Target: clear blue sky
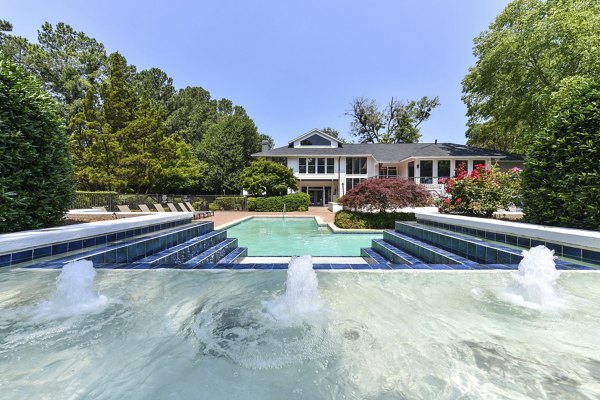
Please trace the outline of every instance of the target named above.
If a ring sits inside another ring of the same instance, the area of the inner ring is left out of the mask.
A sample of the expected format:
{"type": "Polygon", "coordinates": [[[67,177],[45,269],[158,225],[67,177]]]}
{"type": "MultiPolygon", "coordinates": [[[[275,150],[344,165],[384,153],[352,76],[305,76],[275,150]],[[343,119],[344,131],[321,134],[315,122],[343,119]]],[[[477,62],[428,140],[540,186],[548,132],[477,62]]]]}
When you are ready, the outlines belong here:
{"type": "Polygon", "coordinates": [[[417,99],[424,95],[439,96],[442,104],[422,127],[422,141],[465,142],[465,107],[461,100],[461,80],[475,60],[472,54],[473,39],[492,22],[496,15],[508,4],[508,0],[375,0],[368,1],[316,0],[293,1],[267,0],[159,1],[1,0],[1,17],[14,24],[13,33],[35,41],[42,22],[64,22],[105,44],[108,52],[118,51],[140,70],[152,67],[161,68],[173,78],[176,87],[203,86],[215,98],[225,97],[245,107],[261,132],[271,135],[279,146],[313,128],[333,127],[349,138],[350,118],[344,115],[352,99],[358,96],[370,97],[383,104],[392,96],[402,99],[417,99]]]}

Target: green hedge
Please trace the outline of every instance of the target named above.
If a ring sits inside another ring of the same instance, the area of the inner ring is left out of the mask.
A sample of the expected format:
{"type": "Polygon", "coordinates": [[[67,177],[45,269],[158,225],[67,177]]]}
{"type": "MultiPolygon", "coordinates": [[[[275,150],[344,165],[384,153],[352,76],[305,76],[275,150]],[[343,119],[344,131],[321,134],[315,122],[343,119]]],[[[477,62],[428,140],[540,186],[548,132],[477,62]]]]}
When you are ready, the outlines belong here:
{"type": "Polygon", "coordinates": [[[217,197],[214,202],[209,205],[209,209],[213,211],[228,210],[232,210],[239,211],[244,209],[244,196],[232,196],[230,197],[217,197]]]}
{"type": "Polygon", "coordinates": [[[344,229],[394,229],[396,221],[415,221],[416,219],[414,213],[399,212],[387,213],[366,213],[342,210],[336,213],[334,222],[337,227],[344,229]]]}
{"type": "Polygon", "coordinates": [[[36,79],[0,52],[0,233],[4,233],[53,226],[60,224],[64,215],[71,205],[74,192],[73,181],[73,171],[70,156],[67,150],[67,140],[63,119],[59,112],[57,103],[43,89],[36,79]]]}
{"type": "Polygon", "coordinates": [[[288,212],[295,211],[307,211],[310,204],[310,197],[307,193],[299,193],[289,194],[285,196],[278,196],[264,197],[248,198],[248,208],[250,211],[269,212],[282,212],[284,203],[288,212]]]}

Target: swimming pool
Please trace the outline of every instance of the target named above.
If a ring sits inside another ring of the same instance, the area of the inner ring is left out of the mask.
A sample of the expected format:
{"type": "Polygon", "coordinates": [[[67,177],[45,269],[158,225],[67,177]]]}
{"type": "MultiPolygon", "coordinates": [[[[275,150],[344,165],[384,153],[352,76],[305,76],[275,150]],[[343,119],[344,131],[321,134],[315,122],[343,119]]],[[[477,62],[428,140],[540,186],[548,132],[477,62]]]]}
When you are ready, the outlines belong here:
{"type": "Polygon", "coordinates": [[[537,311],[502,300],[501,294],[511,283],[511,273],[505,271],[412,273],[318,272],[318,291],[323,303],[321,318],[312,318],[292,326],[273,320],[266,304],[285,291],[286,271],[219,272],[172,270],[149,271],[98,270],[93,290],[107,298],[82,312],[65,313],[39,306],[53,297],[58,271],[0,271],[0,385],[3,400],[22,399],[318,399],[591,399],[600,397],[600,273],[563,271],[557,283],[564,306],[554,311],[537,311]]]}
{"type": "Polygon", "coordinates": [[[360,247],[371,247],[371,239],[382,239],[382,233],[348,234],[335,234],[327,227],[320,227],[314,218],[253,218],[227,229],[227,237],[238,239],[238,247],[248,247],[248,256],[288,256],[301,255],[324,256],[360,256],[360,247]]]}

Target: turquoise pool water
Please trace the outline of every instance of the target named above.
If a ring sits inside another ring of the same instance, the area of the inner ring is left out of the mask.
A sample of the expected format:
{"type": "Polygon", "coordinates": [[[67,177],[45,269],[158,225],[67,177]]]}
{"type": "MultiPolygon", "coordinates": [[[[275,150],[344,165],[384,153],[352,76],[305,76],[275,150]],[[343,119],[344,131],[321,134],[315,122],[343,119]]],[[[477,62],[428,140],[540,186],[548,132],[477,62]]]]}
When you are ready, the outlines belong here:
{"type": "Polygon", "coordinates": [[[248,256],[288,256],[301,255],[324,256],[360,256],[360,247],[371,247],[371,239],[381,239],[383,234],[334,234],[328,227],[319,227],[314,218],[254,218],[227,229],[229,238],[237,238],[239,247],[248,247],[248,256]]]}

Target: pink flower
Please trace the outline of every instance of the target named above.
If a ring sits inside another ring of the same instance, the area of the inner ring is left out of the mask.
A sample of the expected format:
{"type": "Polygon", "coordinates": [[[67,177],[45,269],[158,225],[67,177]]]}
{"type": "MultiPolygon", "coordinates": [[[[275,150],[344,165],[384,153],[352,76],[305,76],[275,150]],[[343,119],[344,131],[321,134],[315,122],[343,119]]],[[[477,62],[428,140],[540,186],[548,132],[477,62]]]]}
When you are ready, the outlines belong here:
{"type": "Polygon", "coordinates": [[[445,198],[447,199],[444,199],[444,203],[447,205],[451,204],[450,203],[450,199],[449,198],[445,198]]]}
{"type": "Polygon", "coordinates": [[[511,172],[515,173],[519,173],[523,170],[522,169],[518,167],[514,167],[510,169],[511,172]]]}
{"type": "Polygon", "coordinates": [[[459,204],[463,201],[462,200],[461,198],[457,198],[455,202],[455,204],[459,204]]]}

